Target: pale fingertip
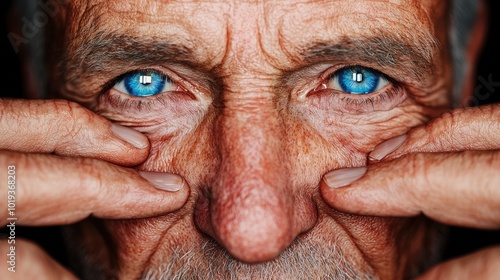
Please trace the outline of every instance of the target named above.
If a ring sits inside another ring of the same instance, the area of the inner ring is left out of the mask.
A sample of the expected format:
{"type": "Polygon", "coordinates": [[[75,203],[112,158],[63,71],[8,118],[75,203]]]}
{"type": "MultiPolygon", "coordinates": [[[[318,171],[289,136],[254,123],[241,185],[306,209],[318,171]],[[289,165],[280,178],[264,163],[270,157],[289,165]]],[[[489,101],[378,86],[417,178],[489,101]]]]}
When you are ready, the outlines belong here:
{"type": "Polygon", "coordinates": [[[155,172],[151,172],[139,171],[140,175],[147,180],[153,184],[158,189],[167,191],[172,192],[176,192],[180,190],[184,187],[185,183],[182,177],[174,174],[168,173],[155,172]]]}
{"type": "Polygon", "coordinates": [[[407,138],[407,134],[405,134],[390,139],[378,145],[368,156],[371,161],[379,161],[383,159],[400,147],[401,147],[404,142],[405,142],[407,138]]]}
{"type": "Polygon", "coordinates": [[[358,180],[365,175],[367,171],[367,167],[358,167],[356,168],[349,168],[336,170],[328,173],[323,177],[324,182],[332,189],[344,187],[349,185],[358,180]]]}
{"type": "Polygon", "coordinates": [[[111,129],[114,134],[121,139],[129,143],[135,147],[141,149],[147,148],[149,144],[147,137],[139,132],[129,128],[115,124],[111,123],[111,129]]]}

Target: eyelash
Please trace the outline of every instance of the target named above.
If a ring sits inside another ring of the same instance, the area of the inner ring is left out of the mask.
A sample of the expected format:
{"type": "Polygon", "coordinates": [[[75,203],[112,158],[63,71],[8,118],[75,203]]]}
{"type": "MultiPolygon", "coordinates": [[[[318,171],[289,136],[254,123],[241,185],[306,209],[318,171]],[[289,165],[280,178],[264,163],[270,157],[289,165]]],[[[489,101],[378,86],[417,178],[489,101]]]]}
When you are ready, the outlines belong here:
{"type": "Polygon", "coordinates": [[[316,106],[327,110],[331,108],[335,108],[341,111],[350,112],[354,111],[361,112],[367,112],[376,110],[383,106],[387,107],[388,103],[398,103],[396,105],[403,101],[405,96],[405,91],[403,86],[392,78],[385,74],[379,71],[388,80],[390,84],[377,92],[364,95],[356,95],[343,92],[330,88],[318,89],[323,85],[327,84],[327,80],[329,79],[339,71],[346,68],[353,67],[371,68],[358,65],[343,65],[329,69],[322,74],[319,79],[322,82],[312,90],[308,91],[305,95],[316,106]]]}
{"type": "Polygon", "coordinates": [[[111,92],[102,96],[112,106],[121,110],[127,110],[131,109],[142,110],[147,109],[145,110],[150,110],[153,105],[157,105],[159,103],[164,105],[164,101],[159,95],[146,98],[134,97],[128,96],[128,97],[121,93],[115,94],[111,92]]]}
{"type": "MultiPolygon", "coordinates": [[[[179,84],[182,80],[178,77],[160,70],[153,68],[147,68],[143,69],[138,69],[127,72],[113,79],[105,85],[100,95],[101,100],[120,110],[149,110],[159,104],[165,107],[167,100],[174,102],[182,100],[186,100],[187,97],[192,100],[196,100],[195,96],[179,84]],[[116,92],[112,92],[114,85],[122,80],[129,73],[142,70],[151,70],[160,72],[170,78],[177,87],[177,91],[170,91],[169,94],[162,94],[146,97],[138,97],[128,96],[122,93],[116,92]]],[[[368,68],[358,65],[342,65],[326,71],[319,77],[320,83],[312,90],[308,91],[305,97],[317,107],[327,110],[336,109],[347,112],[366,112],[373,111],[381,107],[388,107],[388,104],[404,101],[405,91],[402,85],[392,78],[381,72],[390,83],[390,85],[385,87],[380,91],[364,95],[357,95],[345,93],[331,88],[322,89],[318,89],[322,85],[327,84],[327,80],[340,70],[350,67],[359,67],[368,68]]]]}
{"type": "Polygon", "coordinates": [[[185,99],[187,95],[191,99],[197,99],[187,90],[186,90],[179,84],[181,79],[178,77],[173,78],[174,75],[167,73],[164,71],[153,68],[145,68],[143,69],[136,69],[125,73],[113,79],[105,85],[100,95],[100,99],[108,103],[115,108],[122,110],[128,110],[132,109],[139,110],[149,110],[153,107],[159,104],[165,106],[167,98],[176,100],[185,99]],[[163,93],[146,97],[138,97],[130,96],[120,92],[113,92],[113,87],[119,82],[123,80],[125,76],[133,72],[137,72],[138,71],[153,71],[161,73],[170,79],[173,83],[177,85],[177,90],[168,92],[169,94],[165,94],[163,93]]]}

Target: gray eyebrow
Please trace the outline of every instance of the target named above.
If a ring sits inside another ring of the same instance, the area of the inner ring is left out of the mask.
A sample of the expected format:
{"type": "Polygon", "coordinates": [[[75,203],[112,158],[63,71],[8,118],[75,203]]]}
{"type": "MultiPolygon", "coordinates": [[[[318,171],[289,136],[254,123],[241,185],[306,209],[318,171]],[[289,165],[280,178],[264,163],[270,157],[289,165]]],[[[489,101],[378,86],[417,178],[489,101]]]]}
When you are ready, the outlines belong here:
{"type": "MultiPolygon", "coordinates": [[[[215,90],[220,90],[222,84],[214,73],[211,73],[211,67],[197,60],[193,54],[194,50],[189,47],[188,42],[178,44],[164,38],[138,37],[101,31],[92,36],[88,35],[74,40],[68,40],[75,45],[70,53],[65,53],[58,67],[59,72],[65,82],[72,88],[82,89],[87,87],[84,82],[99,74],[106,76],[118,72],[117,69],[134,69],[151,66],[160,62],[177,63],[189,67],[192,74],[197,74],[198,78],[215,90]]],[[[299,68],[287,73],[286,77],[293,72],[300,74],[307,66],[327,61],[344,62],[350,64],[357,63],[361,65],[375,68],[380,67],[379,71],[387,73],[386,69],[404,80],[423,81],[432,74],[434,69],[433,56],[439,46],[436,39],[428,33],[420,33],[416,31],[411,34],[399,35],[386,32],[378,32],[370,36],[351,37],[345,36],[333,42],[313,42],[299,49],[298,55],[303,62],[299,68]]]]}
{"type": "Polygon", "coordinates": [[[170,42],[164,39],[146,38],[138,38],[122,34],[99,32],[94,37],[83,40],[77,40],[81,43],[75,47],[70,57],[66,57],[65,62],[67,66],[73,65],[75,67],[81,68],[91,72],[99,72],[105,70],[106,66],[111,65],[115,65],[117,61],[126,65],[148,65],[162,61],[178,61],[191,62],[192,56],[192,51],[185,46],[170,42]]]}
{"type": "Polygon", "coordinates": [[[352,62],[353,61],[359,61],[378,66],[384,69],[389,68],[394,69],[394,72],[404,75],[410,75],[420,81],[426,76],[432,74],[434,69],[433,59],[433,55],[439,47],[436,39],[431,35],[427,33],[422,35],[418,33],[403,37],[390,33],[384,33],[380,32],[369,37],[361,37],[357,38],[344,36],[339,41],[333,42],[316,42],[305,47],[301,53],[303,59],[308,63],[318,62],[328,60],[352,62]]]}
{"type": "Polygon", "coordinates": [[[178,41],[183,43],[174,43],[175,37],[170,41],[164,38],[146,37],[136,37],[128,35],[101,31],[92,36],[84,36],[69,41],[73,46],[66,49],[72,51],[63,53],[63,58],[58,66],[58,71],[70,91],[88,88],[85,82],[95,80],[97,75],[108,80],[122,74],[127,71],[135,70],[142,67],[151,67],[151,65],[165,64],[165,63],[178,65],[178,70],[189,69],[187,73],[195,77],[202,83],[214,90],[219,90],[220,86],[214,75],[210,75],[210,61],[203,62],[197,61],[193,50],[189,46],[189,42],[178,41]]]}

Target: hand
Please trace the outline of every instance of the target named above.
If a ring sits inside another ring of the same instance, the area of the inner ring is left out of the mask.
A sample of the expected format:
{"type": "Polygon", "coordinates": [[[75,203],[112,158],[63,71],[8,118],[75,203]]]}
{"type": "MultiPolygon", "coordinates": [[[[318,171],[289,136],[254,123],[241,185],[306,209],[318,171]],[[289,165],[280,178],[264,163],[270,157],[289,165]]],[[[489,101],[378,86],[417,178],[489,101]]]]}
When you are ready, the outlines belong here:
{"type": "MultiPolygon", "coordinates": [[[[324,199],[330,206],[341,211],[362,215],[407,217],[422,214],[439,222],[451,225],[490,229],[500,229],[500,104],[488,106],[455,110],[440,117],[423,126],[415,128],[406,134],[389,140],[381,144],[369,154],[369,167],[364,167],[336,170],[325,175],[321,190],[324,199]]],[[[434,279],[439,276],[443,279],[487,279],[500,276],[500,247],[488,249],[470,256],[439,265],[422,276],[425,279],[434,279]]]]}
{"type": "MultiPolygon", "coordinates": [[[[149,151],[149,143],[147,137],[134,130],[112,124],[105,119],[74,103],[54,100],[48,101],[0,100],[0,181],[0,198],[3,206],[15,194],[15,211],[12,216],[16,218],[15,226],[40,226],[70,224],[91,216],[108,219],[144,218],[174,211],[183,206],[190,192],[182,178],[172,174],[147,172],[139,172],[133,169],[118,166],[136,166],[147,158],[149,151]],[[8,193],[11,183],[7,181],[15,181],[15,193],[8,193]]],[[[75,277],[51,259],[34,244],[17,239],[15,244],[17,253],[21,255],[15,274],[8,271],[4,261],[0,267],[0,276],[5,275],[5,279],[28,279],[36,270],[37,279],[45,278],[52,279],[55,274],[62,278],[71,279],[75,277]]],[[[10,224],[8,211],[2,211],[0,215],[0,225],[10,224]]],[[[0,247],[4,256],[8,253],[7,249],[14,244],[8,244],[6,240],[0,240],[0,247]]]]}

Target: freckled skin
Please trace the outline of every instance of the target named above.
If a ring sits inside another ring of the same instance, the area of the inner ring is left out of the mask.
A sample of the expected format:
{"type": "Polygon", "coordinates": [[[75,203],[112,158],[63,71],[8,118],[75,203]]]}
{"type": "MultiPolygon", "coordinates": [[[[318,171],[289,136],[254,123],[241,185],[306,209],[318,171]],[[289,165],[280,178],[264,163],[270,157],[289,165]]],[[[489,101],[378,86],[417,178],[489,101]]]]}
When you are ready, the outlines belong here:
{"type": "MultiPolygon", "coordinates": [[[[447,94],[451,89],[449,56],[443,51],[435,48],[431,58],[436,75],[402,86],[398,93],[375,104],[335,101],[326,95],[300,95],[299,88],[316,88],[314,80],[300,79],[289,81],[285,88],[279,88],[284,69],[291,69],[300,44],[326,38],[334,41],[346,34],[359,36],[372,34],[376,30],[386,32],[413,32],[417,29],[429,32],[445,50],[448,46],[446,22],[441,20],[446,9],[445,1],[312,1],[262,2],[244,1],[222,2],[142,1],[82,1],[72,2],[66,14],[67,28],[59,31],[58,36],[106,30],[138,36],[153,36],[161,38],[176,36],[195,46],[195,59],[207,62],[212,72],[219,77],[223,85],[221,92],[210,92],[200,86],[192,99],[179,93],[163,104],[152,104],[148,110],[118,108],[102,99],[89,105],[91,109],[117,123],[132,127],[148,136],[151,143],[151,152],[147,161],[136,168],[143,170],[175,173],[184,177],[191,189],[190,200],[180,211],[144,220],[120,221],[104,221],[106,230],[115,242],[111,249],[118,259],[118,274],[121,278],[130,279],[140,276],[145,268],[159,266],[168,260],[173,247],[187,247],[197,251],[205,238],[213,238],[238,260],[249,263],[266,262],[278,256],[295,240],[305,240],[318,244],[336,241],[348,259],[357,266],[384,279],[402,278],[407,272],[406,267],[418,258],[419,244],[424,245],[428,223],[422,219],[400,219],[351,216],[329,209],[318,194],[318,185],[325,172],[339,168],[365,165],[367,154],[379,143],[405,132],[442,112],[449,104],[447,94]],[[214,106],[216,97],[224,106],[214,106]],[[409,227],[419,228],[412,232],[404,233],[409,227]],[[81,23],[95,22],[91,28],[81,23]]],[[[56,89],[66,98],[81,102],[82,98],[64,86],[56,89]]],[[[176,68],[160,61],[151,67],[162,67],[176,73],[176,68]]],[[[64,51],[70,54],[78,43],[78,36],[64,51]]],[[[325,68],[335,67],[335,62],[330,61],[325,68]]],[[[120,94],[111,90],[110,95],[120,94]]]]}

